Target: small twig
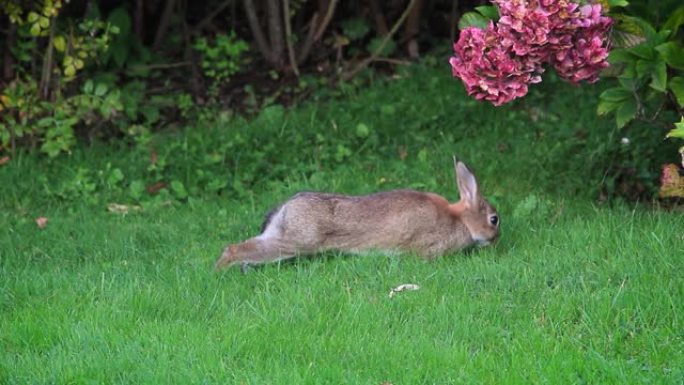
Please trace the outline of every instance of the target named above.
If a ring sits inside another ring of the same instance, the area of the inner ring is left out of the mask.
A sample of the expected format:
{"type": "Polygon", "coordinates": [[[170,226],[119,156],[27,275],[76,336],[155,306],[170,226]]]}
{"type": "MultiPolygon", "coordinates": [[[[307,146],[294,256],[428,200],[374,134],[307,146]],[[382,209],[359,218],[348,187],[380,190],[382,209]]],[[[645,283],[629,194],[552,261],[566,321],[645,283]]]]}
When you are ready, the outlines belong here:
{"type": "Polygon", "coordinates": [[[290,64],[295,76],[299,77],[299,71],[292,43],[292,36],[290,15],[289,4],[289,0],[283,0],[283,13],[285,29],[285,35],[286,45],[288,53],[288,57],[290,64]]]}
{"type": "Polygon", "coordinates": [[[271,49],[269,44],[266,39],[263,31],[260,25],[257,14],[255,6],[253,0],[243,0],[243,4],[247,18],[249,26],[257,46],[257,47],[264,57],[270,62],[272,59],[271,49]]]}
{"type": "Polygon", "coordinates": [[[385,36],[389,32],[388,28],[387,23],[380,7],[377,0],[369,0],[372,15],[375,20],[376,27],[376,31],[379,36],[385,36]]]}
{"type": "Polygon", "coordinates": [[[41,98],[45,100],[48,98],[50,90],[50,86],[53,62],[53,53],[54,39],[56,27],[56,17],[52,17],[50,20],[50,27],[48,44],[45,59],[43,65],[41,77],[40,88],[41,98]]]}
{"type": "Polygon", "coordinates": [[[267,18],[271,51],[272,64],[276,65],[276,67],[281,67],[283,56],[285,50],[283,38],[283,26],[281,20],[281,16],[279,0],[266,0],[267,18]]]}
{"type": "Polygon", "coordinates": [[[297,63],[301,64],[305,61],[309,54],[312,46],[314,42],[315,33],[316,29],[316,25],[319,15],[316,11],[312,17],[310,23],[310,27],[306,38],[299,51],[297,63]]]}
{"type": "Polygon", "coordinates": [[[397,59],[384,57],[376,57],[378,58],[373,58],[373,62],[384,62],[396,65],[409,65],[413,64],[413,62],[406,60],[397,59]]]}
{"type": "Polygon", "coordinates": [[[184,62],[170,63],[151,64],[147,65],[134,65],[133,67],[136,69],[145,69],[149,70],[158,69],[165,69],[182,67],[191,65],[193,63],[190,61],[182,61],[184,62]]]}
{"type": "Polygon", "coordinates": [[[314,13],[310,23],[310,28],[306,38],[298,55],[297,61],[300,65],[307,59],[314,43],[320,41],[328,26],[334,14],[338,1],[339,0],[332,0],[328,5],[327,10],[321,23],[317,28],[317,23],[319,15],[318,12],[314,13]]]}
{"type": "Polygon", "coordinates": [[[450,26],[450,38],[452,42],[455,41],[456,35],[457,24],[456,19],[457,21],[458,5],[459,0],[453,0],[452,3],[452,7],[450,13],[450,20],[449,18],[450,26]]]}
{"type": "Polygon", "coordinates": [[[138,39],[142,42],[144,41],[143,37],[144,33],[143,34],[144,26],[144,8],[143,4],[144,0],[136,0],[135,6],[134,23],[134,32],[138,39]]]}
{"type": "Polygon", "coordinates": [[[328,8],[321,24],[317,30],[314,36],[314,41],[319,41],[324,33],[334,14],[338,0],[333,0],[328,4],[328,8]]]}
{"type": "Polygon", "coordinates": [[[356,74],[364,69],[379,56],[380,52],[384,49],[386,45],[396,33],[405,20],[408,16],[413,7],[417,2],[417,0],[411,0],[410,2],[400,17],[395,23],[388,34],[384,38],[381,43],[370,56],[362,61],[352,70],[346,73],[342,74],[341,78],[346,81],[351,79],[356,76],[356,74]]]}
{"type": "Polygon", "coordinates": [[[166,0],[163,11],[155,36],[152,47],[153,51],[157,51],[160,47],[166,35],[166,32],[171,22],[172,17],[176,2],[175,0],[166,0]]]}
{"type": "Polygon", "coordinates": [[[204,28],[219,14],[226,8],[234,2],[233,0],[226,0],[213,11],[206,17],[199,22],[192,28],[191,33],[194,35],[200,32],[204,28]]]}

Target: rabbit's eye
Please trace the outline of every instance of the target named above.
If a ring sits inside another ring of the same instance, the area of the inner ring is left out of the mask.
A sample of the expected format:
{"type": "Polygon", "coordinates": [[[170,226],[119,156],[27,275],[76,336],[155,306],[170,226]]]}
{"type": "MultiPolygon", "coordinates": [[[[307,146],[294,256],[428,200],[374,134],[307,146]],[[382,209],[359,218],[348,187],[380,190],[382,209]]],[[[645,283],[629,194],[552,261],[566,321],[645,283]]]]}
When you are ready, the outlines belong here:
{"type": "Polygon", "coordinates": [[[491,224],[494,226],[495,226],[499,223],[499,219],[497,215],[491,215],[489,219],[491,224]]]}

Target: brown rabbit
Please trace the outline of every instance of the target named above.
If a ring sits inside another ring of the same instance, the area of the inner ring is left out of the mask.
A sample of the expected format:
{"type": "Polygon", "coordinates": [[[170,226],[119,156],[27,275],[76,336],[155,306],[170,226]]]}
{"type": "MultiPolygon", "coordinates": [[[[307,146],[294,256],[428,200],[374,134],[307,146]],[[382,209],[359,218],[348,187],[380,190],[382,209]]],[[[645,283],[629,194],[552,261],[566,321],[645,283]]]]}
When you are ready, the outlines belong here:
{"type": "Polygon", "coordinates": [[[396,190],[361,196],[349,196],[323,193],[305,192],[299,193],[269,213],[263,225],[261,234],[241,243],[228,245],[214,267],[220,269],[239,263],[243,265],[267,263],[296,256],[328,250],[337,250],[356,253],[367,250],[380,250],[416,253],[427,258],[432,258],[476,244],[487,245],[499,235],[499,219],[496,211],[480,194],[477,181],[465,164],[453,158],[461,200],[453,204],[437,194],[408,190],[396,190]]]}

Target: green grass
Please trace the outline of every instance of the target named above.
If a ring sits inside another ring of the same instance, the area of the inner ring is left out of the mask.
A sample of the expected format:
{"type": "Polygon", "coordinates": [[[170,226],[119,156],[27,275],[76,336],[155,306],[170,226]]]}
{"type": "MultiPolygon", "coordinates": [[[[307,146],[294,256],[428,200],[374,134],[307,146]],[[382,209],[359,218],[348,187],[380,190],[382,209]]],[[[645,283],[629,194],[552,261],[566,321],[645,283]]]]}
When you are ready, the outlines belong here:
{"type": "MultiPolygon", "coordinates": [[[[220,195],[195,192],[185,201],[144,205],[144,211],[123,216],[105,211],[110,201],[132,203],[125,190],[100,185],[92,195],[54,193],[69,184],[76,168],[87,167],[95,174],[109,163],[121,168],[128,179],[143,178],[147,154],[97,148],[80,150],[71,158],[49,162],[27,155],[0,169],[0,206],[0,372],[1,384],[180,383],[265,383],[442,384],[446,383],[527,384],[681,384],[684,379],[684,231],[681,213],[625,203],[598,206],[593,199],[597,181],[602,178],[601,155],[592,146],[613,134],[609,123],[596,120],[593,108],[599,88],[580,89],[559,84],[537,90],[527,102],[498,110],[466,99],[457,85],[435,70],[426,69],[400,81],[378,84],[347,99],[299,107],[284,117],[284,124],[303,136],[300,148],[286,135],[269,139],[256,131],[264,123],[239,121],[228,130],[254,137],[225,155],[231,179],[253,173],[243,189],[227,189],[220,195]],[[323,255],[255,269],[243,276],[237,268],[217,275],[211,267],[224,245],[254,235],[267,208],[303,189],[358,193],[403,186],[432,190],[454,199],[456,192],[449,158],[455,152],[475,168],[485,193],[499,206],[503,235],[497,245],[428,262],[413,257],[323,255]],[[316,154],[316,142],[308,134],[323,131],[334,150],[339,143],[354,153],[337,161],[316,154]],[[235,162],[237,152],[264,152],[256,167],[235,162]],[[417,283],[422,289],[388,298],[389,290],[402,283],[417,283]],[[372,129],[371,137],[360,141],[354,134],[358,122],[372,129]],[[32,220],[41,215],[51,219],[47,227],[40,231],[32,220]],[[395,112],[381,112],[382,105],[395,105],[395,112]],[[399,146],[409,152],[404,160],[398,154],[399,146]]],[[[199,162],[191,156],[219,143],[223,131],[210,130],[156,138],[162,147],[178,141],[192,143],[165,175],[181,179],[191,190],[199,162]]]]}

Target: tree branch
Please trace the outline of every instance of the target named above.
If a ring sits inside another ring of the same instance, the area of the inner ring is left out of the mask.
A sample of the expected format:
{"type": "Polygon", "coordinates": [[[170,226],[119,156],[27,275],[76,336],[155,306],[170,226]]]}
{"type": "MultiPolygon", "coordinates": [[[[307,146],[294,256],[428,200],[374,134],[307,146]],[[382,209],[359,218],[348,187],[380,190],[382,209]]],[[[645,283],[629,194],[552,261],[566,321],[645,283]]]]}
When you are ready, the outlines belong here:
{"type": "Polygon", "coordinates": [[[362,61],[352,70],[341,75],[342,80],[346,81],[351,79],[364,69],[379,56],[380,52],[384,49],[386,45],[396,33],[418,0],[410,0],[408,5],[400,17],[395,23],[390,31],[384,38],[381,43],[370,56],[362,61]]]}
{"type": "Polygon", "coordinates": [[[144,0],[136,0],[135,6],[134,21],[134,33],[138,38],[140,42],[145,42],[144,35],[144,8],[143,4],[144,0]]]}
{"type": "Polygon", "coordinates": [[[317,28],[318,13],[314,13],[310,25],[310,29],[306,39],[299,52],[297,61],[300,65],[305,62],[309,55],[312,47],[314,43],[320,41],[328,26],[334,14],[338,1],[339,0],[331,0],[328,4],[324,18],[319,26],[317,28]]]}
{"type": "Polygon", "coordinates": [[[265,37],[259,22],[253,0],[243,0],[243,3],[248,21],[249,26],[257,46],[262,55],[267,61],[272,62],[272,55],[270,47],[265,37]]]}
{"type": "Polygon", "coordinates": [[[456,37],[457,22],[458,16],[458,4],[459,0],[453,0],[451,9],[450,13],[450,17],[449,21],[450,25],[450,38],[451,42],[454,42],[456,37]]]}
{"type": "Polygon", "coordinates": [[[306,38],[299,51],[297,62],[300,64],[304,63],[304,62],[309,55],[314,42],[314,40],[316,29],[316,25],[318,18],[319,14],[315,11],[310,22],[310,27],[306,38]]]}
{"type": "Polygon", "coordinates": [[[10,22],[6,36],[5,42],[5,46],[3,50],[3,78],[8,81],[14,77],[14,65],[15,61],[14,57],[11,52],[11,48],[16,44],[17,28],[16,24],[10,22]]]}
{"type": "Polygon", "coordinates": [[[417,39],[420,29],[421,16],[424,0],[418,0],[418,1],[409,14],[406,21],[406,25],[404,31],[404,39],[407,43],[407,50],[410,58],[415,59],[419,58],[419,48],[417,39]]]}
{"type": "Polygon", "coordinates": [[[284,51],[283,30],[281,19],[281,14],[279,4],[279,0],[266,0],[268,25],[269,29],[269,38],[271,46],[272,56],[273,61],[272,63],[279,67],[281,63],[284,51]]]}
{"type": "Polygon", "coordinates": [[[52,17],[50,20],[50,24],[49,37],[48,41],[47,50],[44,61],[42,70],[39,90],[42,99],[47,100],[50,93],[50,88],[51,78],[53,63],[53,53],[54,39],[56,28],[56,17],[52,17]]]}
{"type": "Polygon", "coordinates": [[[369,0],[372,15],[375,20],[376,27],[376,31],[379,36],[384,36],[388,34],[388,28],[387,23],[383,14],[380,6],[377,0],[369,0]]]}
{"type": "Polygon", "coordinates": [[[156,32],[155,37],[152,48],[154,51],[158,50],[166,34],[166,32],[171,22],[171,18],[172,18],[176,0],[167,0],[165,4],[163,12],[156,32]]]}
{"type": "Polygon", "coordinates": [[[315,42],[320,40],[332,18],[334,14],[338,1],[339,0],[331,0],[328,6],[325,16],[314,37],[315,42]]]}
{"type": "Polygon", "coordinates": [[[292,36],[290,14],[289,4],[289,0],[283,0],[283,14],[285,29],[285,40],[287,48],[290,65],[295,75],[299,78],[299,71],[292,43],[292,36]]]}
{"type": "Polygon", "coordinates": [[[226,8],[232,4],[235,0],[226,0],[207,16],[195,25],[192,29],[191,33],[196,34],[200,32],[204,28],[219,14],[226,8]]]}

